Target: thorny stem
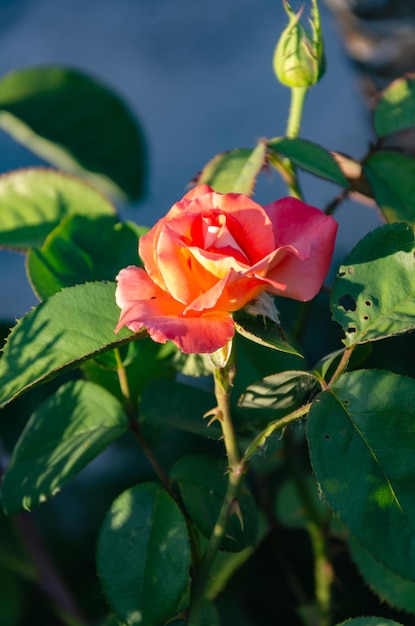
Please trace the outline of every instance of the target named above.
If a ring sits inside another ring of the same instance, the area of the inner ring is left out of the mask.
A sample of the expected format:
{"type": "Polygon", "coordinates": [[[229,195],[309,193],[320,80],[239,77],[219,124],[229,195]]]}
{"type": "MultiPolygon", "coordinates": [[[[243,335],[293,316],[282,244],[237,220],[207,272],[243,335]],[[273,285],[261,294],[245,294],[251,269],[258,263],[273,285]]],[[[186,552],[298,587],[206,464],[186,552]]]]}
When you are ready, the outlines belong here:
{"type": "Polygon", "coordinates": [[[114,349],[117,366],[117,370],[120,387],[123,396],[125,408],[129,423],[129,427],[132,433],[138,442],[148,460],[153,468],[165,490],[173,497],[172,489],[168,478],[164,471],[148,446],[140,431],[139,423],[137,419],[138,409],[131,397],[126,371],[118,349],[114,349]]]}
{"type": "Polygon", "coordinates": [[[215,393],[217,402],[217,412],[216,416],[222,427],[223,438],[228,462],[228,484],[226,494],[221,506],[219,514],[205,552],[197,568],[193,583],[192,594],[189,612],[189,626],[201,626],[202,616],[205,598],[205,590],[211,570],[226,531],[226,527],[234,505],[238,497],[243,478],[247,468],[246,464],[241,461],[232,420],[230,406],[230,391],[235,371],[232,353],[228,363],[224,368],[216,368],[214,372],[215,393]]]}

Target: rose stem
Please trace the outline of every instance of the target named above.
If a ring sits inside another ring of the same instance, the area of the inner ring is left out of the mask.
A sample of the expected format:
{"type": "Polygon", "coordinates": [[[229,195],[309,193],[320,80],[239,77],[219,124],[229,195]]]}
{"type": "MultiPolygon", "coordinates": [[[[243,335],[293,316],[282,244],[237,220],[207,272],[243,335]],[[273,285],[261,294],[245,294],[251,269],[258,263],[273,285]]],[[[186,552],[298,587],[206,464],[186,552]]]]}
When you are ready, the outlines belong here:
{"type": "Polygon", "coordinates": [[[148,460],[153,468],[165,490],[173,497],[172,489],[168,478],[164,471],[148,446],[140,431],[138,419],[138,409],[136,405],[132,400],[126,372],[119,350],[114,350],[117,366],[117,370],[120,387],[124,401],[124,405],[129,422],[129,428],[138,442],[148,460]]]}
{"type": "Polygon", "coordinates": [[[226,493],[214,528],[205,552],[197,569],[193,584],[189,614],[189,626],[200,626],[205,598],[204,597],[205,590],[214,561],[226,531],[227,524],[233,505],[237,499],[243,478],[246,471],[246,464],[241,462],[230,410],[230,391],[235,373],[233,355],[232,353],[228,363],[224,368],[214,368],[214,385],[217,404],[217,418],[221,424],[224,442],[228,463],[228,484],[226,493]]]}
{"type": "MultiPolygon", "coordinates": [[[[306,96],[308,91],[308,87],[291,87],[291,98],[288,121],[286,131],[286,136],[289,138],[296,138],[299,134],[303,109],[306,96]]],[[[284,159],[284,165],[289,173],[288,182],[288,189],[291,196],[301,199],[303,195],[299,183],[294,164],[288,159],[284,159]]]]}
{"type": "Polygon", "coordinates": [[[288,468],[305,511],[307,520],[307,526],[314,557],[314,574],[315,596],[319,614],[319,619],[315,626],[330,626],[331,586],[333,579],[333,571],[328,556],[328,549],[325,529],[327,525],[327,519],[324,519],[318,510],[303,473],[291,433],[287,431],[284,441],[285,454],[288,468]]]}

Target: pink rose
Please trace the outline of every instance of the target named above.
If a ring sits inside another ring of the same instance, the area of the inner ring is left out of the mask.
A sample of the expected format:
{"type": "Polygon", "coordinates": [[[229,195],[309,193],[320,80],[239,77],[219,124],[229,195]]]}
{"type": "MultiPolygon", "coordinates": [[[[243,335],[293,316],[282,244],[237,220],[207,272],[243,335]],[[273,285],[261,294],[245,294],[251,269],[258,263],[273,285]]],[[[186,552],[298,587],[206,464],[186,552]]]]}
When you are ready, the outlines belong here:
{"type": "Polygon", "coordinates": [[[216,193],[206,185],[199,185],[186,194],[139,242],[139,254],[146,269],[131,266],[121,270],[117,277],[116,301],[121,313],[115,332],[125,325],[135,333],[145,327],[154,341],[162,343],[171,339],[184,353],[211,353],[224,346],[234,334],[233,312],[240,309],[264,292],[303,301],[311,300],[320,289],[329,267],[333,251],[337,225],[333,218],[327,216],[320,210],[288,196],[263,208],[245,195],[234,193],[224,194],[216,193]]]}

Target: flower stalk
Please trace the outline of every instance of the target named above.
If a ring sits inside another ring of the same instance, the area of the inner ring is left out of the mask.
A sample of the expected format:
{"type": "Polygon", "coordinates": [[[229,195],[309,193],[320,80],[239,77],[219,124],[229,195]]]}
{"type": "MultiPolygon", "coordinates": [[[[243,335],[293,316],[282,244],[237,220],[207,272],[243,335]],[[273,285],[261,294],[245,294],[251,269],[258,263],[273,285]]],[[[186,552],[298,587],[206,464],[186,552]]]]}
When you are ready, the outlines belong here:
{"type": "Polygon", "coordinates": [[[228,521],[238,497],[247,466],[245,462],[241,461],[231,414],[230,403],[230,394],[236,369],[232,349],[227,364],[222,368],[215,368],[214,373],[215,394],[217,402],[216,418],[221,424],[224,444],[228,462],[228,486],[216,523],[204,554],[198,566],[194,577],[189,615],[189,626],[201,626],[203,610],[205,599],[205,589],[216,557],[225,534],[228,521]]]}

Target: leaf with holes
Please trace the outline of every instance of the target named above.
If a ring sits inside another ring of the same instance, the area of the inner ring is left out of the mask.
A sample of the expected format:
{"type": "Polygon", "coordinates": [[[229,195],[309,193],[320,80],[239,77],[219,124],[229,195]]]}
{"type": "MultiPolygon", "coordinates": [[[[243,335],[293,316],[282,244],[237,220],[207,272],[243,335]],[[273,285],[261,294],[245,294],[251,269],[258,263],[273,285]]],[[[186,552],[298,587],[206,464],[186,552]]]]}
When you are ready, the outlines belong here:
{"type": "Polygon", "coordinates": [[[380,370],[361,370],[344,374],[339,378],[332,388],[318,395],[313,403],[309,414],[307,430],[312,466],[325,498],[351,532],[359,544],[388,569],[405,579],[415,581],[415,390],[415,380],[380,370]]]}
{"type": "Polygon", "coordinates": [[[143,483],[124,492],[112,503],[101,528],[97,548],[97,568],[104,592],[110,605],[122,622],[129,626],[152,626],[163,624],[178,612],[190,581],[189,573],[191,561],[190,545],[186,522],[177,504],[160,485],[153,483],[143,483]]]}
{"type": "Polygon", "coordinates": [[[413,230],[405,224],[393,224],[383,226],[368,234],[356,246],[340,268],[333,289],[331,299],[331,308],[334,319],[343,327],[345,334],[344,342],[347,346],[372,341],[414,329],[415,325],[415,243],[413,230]]]}

